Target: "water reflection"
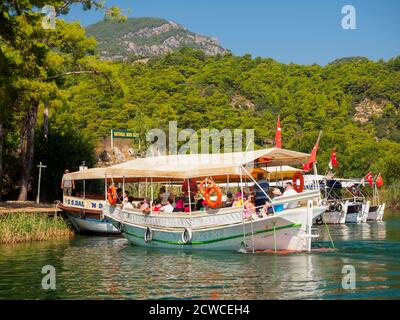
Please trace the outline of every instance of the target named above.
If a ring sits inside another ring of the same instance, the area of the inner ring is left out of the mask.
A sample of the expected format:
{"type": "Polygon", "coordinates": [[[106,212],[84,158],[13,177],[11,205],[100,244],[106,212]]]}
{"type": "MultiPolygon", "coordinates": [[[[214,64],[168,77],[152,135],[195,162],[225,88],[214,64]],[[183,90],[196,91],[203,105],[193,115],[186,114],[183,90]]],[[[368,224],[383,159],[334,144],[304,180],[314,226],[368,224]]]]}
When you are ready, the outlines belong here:
{"type": "MultiPolygon", "coordinates": [[[[380,223],[330,226],[330,233],[338,250],[327,252],[282,255],[209,252],[189,252],[169,250],[157,250],[140,248],[129,245],[125,239],[117,238],[79,236],[70,241],[38,243],[10,246],[0,246],[0,298],[67,299],[261,299],[309,299],[400,298],[400,246],[398,231],[400,220],[397,218],[380,223]],[[42,277],[41,268],[47,264],[55,265],[57,275],[57,291],[43,291],[40,286],[42,277]],[[352,265],[356,268],[357,278],[357,289],[348,291],[341,288],[342,268],[346,265],[352,265]]],[[[324,225],[315,230],[320,236],[314,247],[330,247],[329,234],[324,225]]]]}

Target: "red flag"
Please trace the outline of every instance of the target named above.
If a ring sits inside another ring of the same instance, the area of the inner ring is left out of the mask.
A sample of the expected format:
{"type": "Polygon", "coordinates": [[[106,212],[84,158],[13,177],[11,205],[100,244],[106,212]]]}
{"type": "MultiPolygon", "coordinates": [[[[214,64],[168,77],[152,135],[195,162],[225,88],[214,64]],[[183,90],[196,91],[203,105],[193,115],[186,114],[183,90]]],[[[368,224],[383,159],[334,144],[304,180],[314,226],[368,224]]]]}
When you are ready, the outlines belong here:
{"type": "Polygon", "coordinates": [[[322,131],[321,131],[319,135],[316,143],[315,146],[314,146],[309,159],[307,163],[305,164],[303,164],[303,171],[304,171],[308,172],[311,168],[313,164],[313,163],[317,162],[317,153],[319,145],[321,135],[322,131]]]}
{"type": "Polygon", "coordinates": [[[370,171],[366,176],[367,177],[365,177],[368,182],[372,188],[373,184],[373,175],[370,171]]]}
{"type": "Polygon", "coordinates": [[[280,116],[278,116],[277,128],[276,130],[275,143],[275,147],[278,148],[282,148],[282,142],[281,131],[280,116]]]}
{"type": "Polygon", "coordinates": [[[381,188],[384,184],[383,180],[381,176],[381,174],[379,174],[376,180],[376,186],[379,188],[381,188]]]}
{"type": "Polygon", "coordinates": [[[332,171],[333,167],[338,167],[338,162],[336,156],[336,152],[334,151],[332,151],[330,160],[329,165],[329,167],[332,171]]]}

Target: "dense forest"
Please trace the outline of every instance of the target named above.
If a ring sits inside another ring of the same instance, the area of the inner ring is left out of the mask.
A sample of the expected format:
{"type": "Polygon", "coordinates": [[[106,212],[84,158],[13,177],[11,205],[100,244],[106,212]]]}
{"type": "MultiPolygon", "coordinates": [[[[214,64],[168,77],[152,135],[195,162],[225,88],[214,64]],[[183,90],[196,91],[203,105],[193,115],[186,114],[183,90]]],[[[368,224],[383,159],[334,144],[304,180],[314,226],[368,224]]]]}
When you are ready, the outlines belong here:
{"type": "Polygon", "coordinates": [[[227,54],[208,57],[204,52],[186,48],[177,52],[151,58],[148,62],[103,62],[94,54],[95,40],[85,36],[84,29],[75,23],[67,23],[57,20],[58,29],[48,32],[40,30],[40,16],[30,15],[30,19],[20,20],[4,13],[14,2],[6,1],[1,7],[0,23],[12,21],[25,27],[24,32],[17,30],[15,24],[4,24],[0,34],[0,170],[1,192],[6,199],[21,198],[21,186],[27,186],[26,195],[35,195],[37,167],[40,160],[47,165],[45,187],[53,193],[59,190],[59,182],[64,168],[77,169],[83,160],[91,166],[95,164],[94,150],[109,133],[111,128],[128,129],[139,132],[143,140],[147,131],[153,128],[168,129],[168,121],[177,121],[179,129],[189,128],[199,131],[203,128],[227,129],[250,128],[255,130],[255,143],[258,148],[272,146],[278,114],[281,118],[283,147],[310,153],[320,131],[323,130],[318,156],[319,169],[325,173],[332,148],[336,150],[339,164],[337,175],[345,177],[361,177],[369,171],[382,173],[386,186],[400,184],[400,56],[387,61],[373,61],[360,57],[339,59],[325,66],[313,65],[282,64],[272,59],[227,54]]]}

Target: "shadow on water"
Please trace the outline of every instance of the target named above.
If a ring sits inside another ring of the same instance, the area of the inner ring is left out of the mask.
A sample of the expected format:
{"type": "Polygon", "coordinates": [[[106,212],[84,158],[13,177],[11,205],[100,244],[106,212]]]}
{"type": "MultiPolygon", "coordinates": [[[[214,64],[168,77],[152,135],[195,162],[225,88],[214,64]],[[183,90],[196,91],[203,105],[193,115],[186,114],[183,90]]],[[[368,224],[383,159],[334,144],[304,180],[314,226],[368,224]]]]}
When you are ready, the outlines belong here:
{"type": "MultiPolygon", "coordinates": [[[[400,298],[400,236],[398,232],[400,225],[400,219],[395,216],[388,216],[387,222],[336,226],[330,226],[330,232],[338,251],[278,255],[261,253],[256,254],[198,251],[183,251],[139,248],[131,245],[123,238],[78,236],[70,241],[63,241],[26,244],[11,246],[0,246],[0,299],[8,298],[15,299],[25,298],[38,299],[217,299],[341,299],[400,298]],[[57,275],[57,290],[49,291],[41,289],[41,268],[45,265],[54,265],[57,275]],[[356,267],[356,290],[346,290],[342,288],[342,268],[347,264],[356,267]]],[[[321,226],[315,231],[321,235],[313,246],[318,247],[330,247],[329,237],[325,227],[321,226]]]]}

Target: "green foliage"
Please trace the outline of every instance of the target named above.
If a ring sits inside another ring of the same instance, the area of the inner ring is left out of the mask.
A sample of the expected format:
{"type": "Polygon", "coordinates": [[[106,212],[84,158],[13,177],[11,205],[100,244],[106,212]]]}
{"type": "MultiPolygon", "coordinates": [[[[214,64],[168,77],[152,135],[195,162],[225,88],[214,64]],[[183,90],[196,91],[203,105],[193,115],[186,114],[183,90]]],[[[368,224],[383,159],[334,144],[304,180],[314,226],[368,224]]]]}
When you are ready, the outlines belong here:
{"type": "Polygon", "coordinates": [[[55,119],[71,118],[84,135],[96,142],[107,135],[111,128],[124,128],[138,131],[144,136],[148,129],[157,128],[168,130],[168,121],[177,121],[180,129],[191,128],[200,133],[201,128],[229,129],[250,128],[255,130],[257,146],[262,147],[274,137],[277,115],[281,114],[284,147],[310,153],[320,130],[324,130],[318,157],[321,172],[326,169],[331,150],[336,148],[340,165],[339,174],[348,177],[363,176],[368,170],[381,171],[386,179],[391,181],[400,177],[400,172],[389,169],[397,167],[400,163],[396,156],[399,145],[399,115],[397,102],[398,72],[391,69],[384,63],[378,63],[359,58],[329,65],[325,67],[317,66],[285,65],[270,59],[253,59],[249,56],[237,57],[230,55],[208,57],[201,52],[186,48],[175,53],[152,59],[146,64],[140,63],[127,64],[108,63],[119,83],[114,90],[107,90],[106,86],[90,76],[68,82],[68,97],[53,115],[55,119]],[[382,116],[373,116],[369,123],[364,124],[353,121],[356,106],[364,97],[387,102],[382,116]],[[251,103],[238,106],[232,103],[234,96],[240,96],[251,103]],[[122,85],[124,89],[116,89],[122,85]]]}

